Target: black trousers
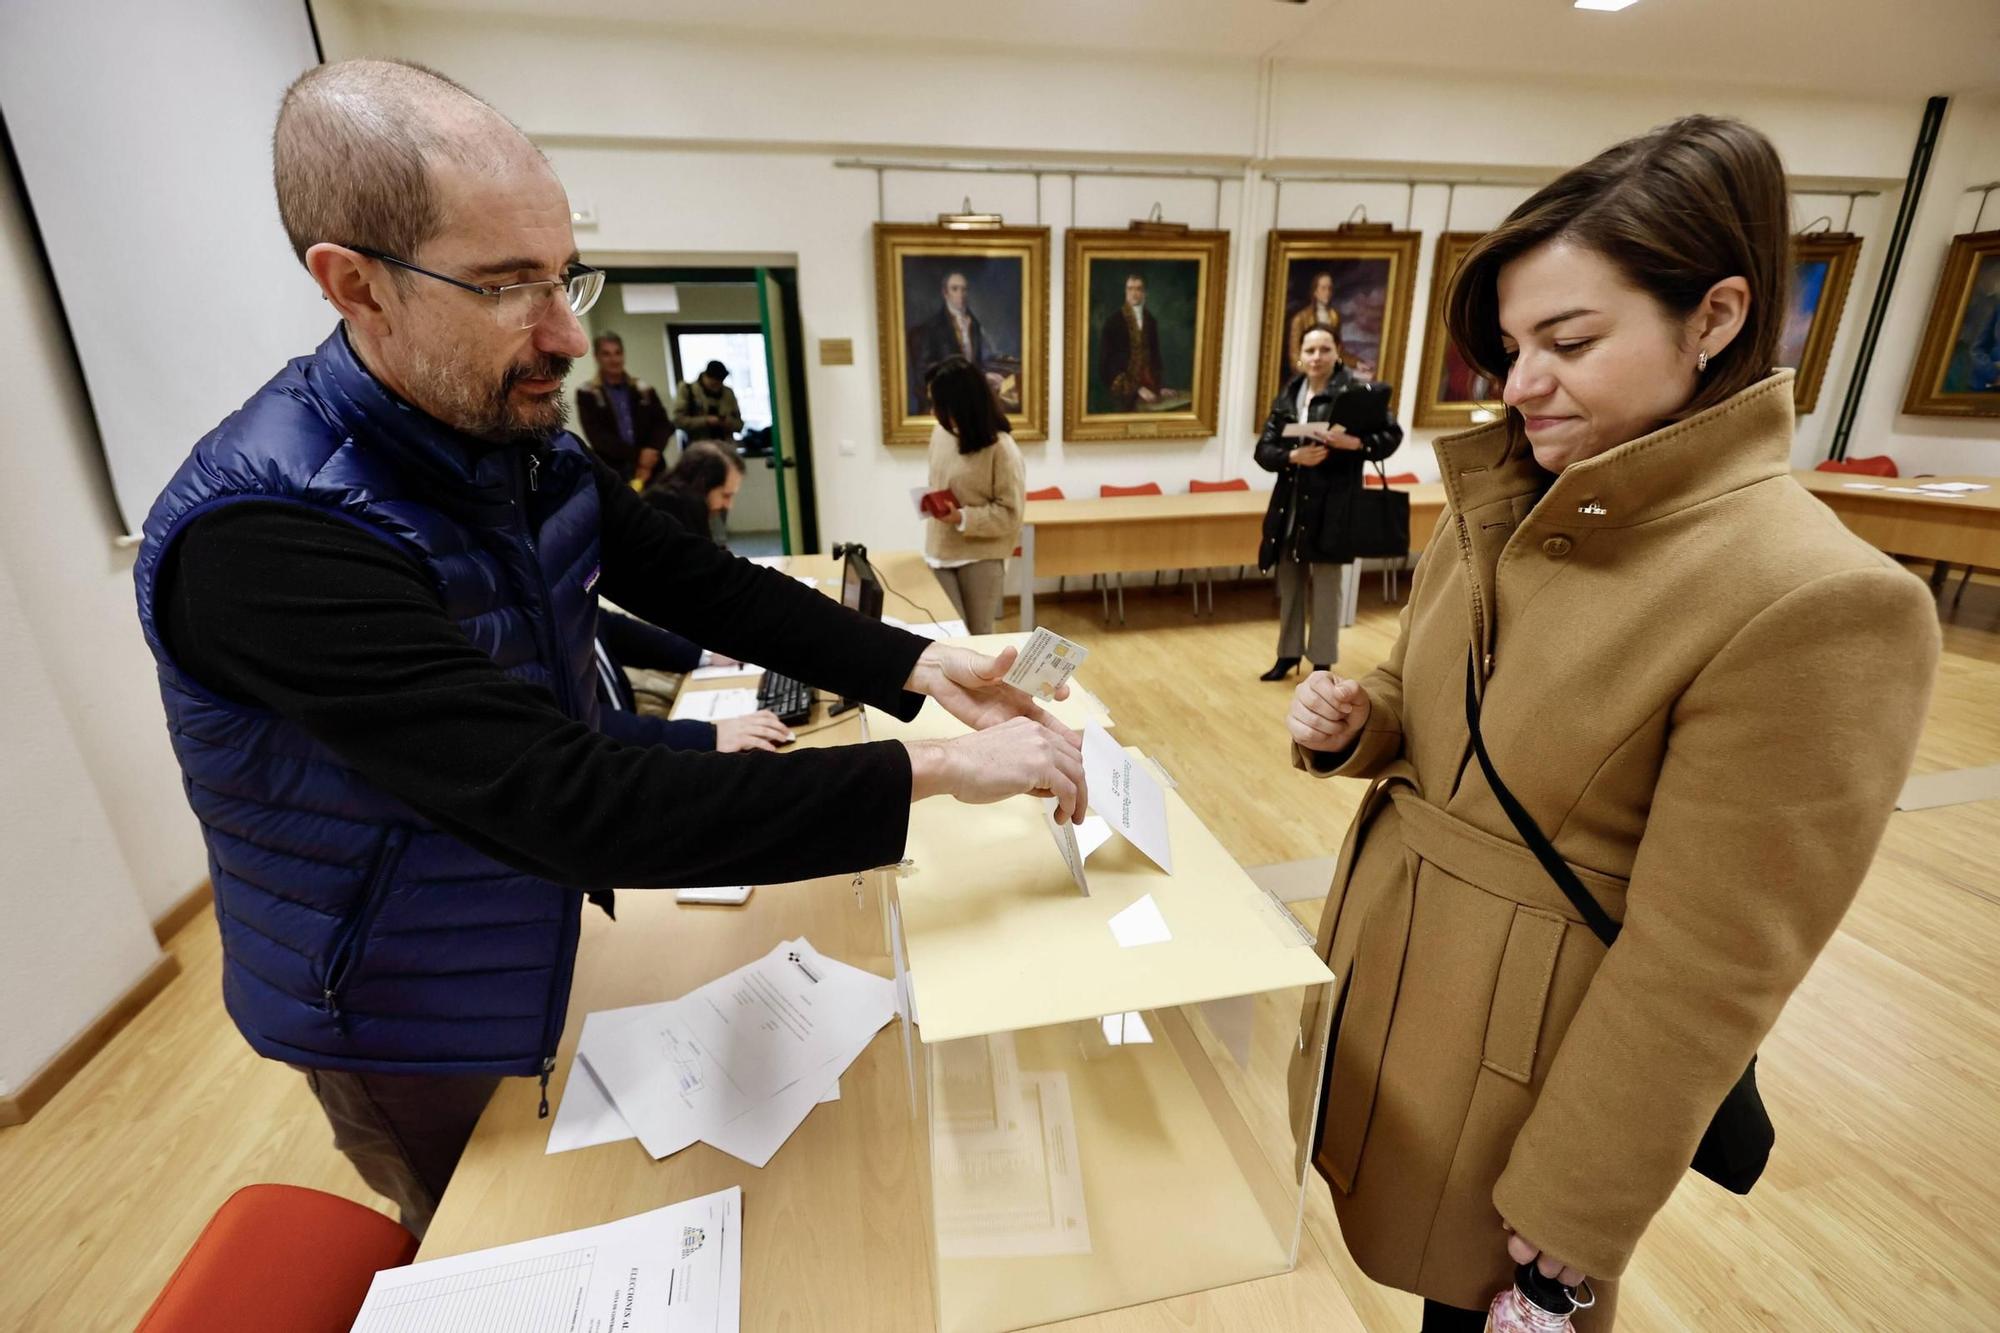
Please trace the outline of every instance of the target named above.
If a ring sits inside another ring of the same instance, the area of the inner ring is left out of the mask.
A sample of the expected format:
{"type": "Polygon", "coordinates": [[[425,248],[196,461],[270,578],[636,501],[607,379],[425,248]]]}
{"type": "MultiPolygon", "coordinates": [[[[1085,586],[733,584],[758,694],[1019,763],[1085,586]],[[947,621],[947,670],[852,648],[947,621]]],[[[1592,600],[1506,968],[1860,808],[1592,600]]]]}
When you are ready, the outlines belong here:
{"type": "Polygon", "coordinates": [[[499,1083],[498,1077],[362,1074],[295,1067],[303,1074],[332,1127],[336,1148],[346,1156],[369,1186],[397,1204],[404,1225],[421,1241],[475,1125],[499,1083]]]}
{"type": "Polygon", "coordinates": [[[1483,1310],[1467,1310],[1425,1300],[1423,1314],[1422,1333],[1482,1333],[1487,1323],[1487,1312],[1483,1310]]]}

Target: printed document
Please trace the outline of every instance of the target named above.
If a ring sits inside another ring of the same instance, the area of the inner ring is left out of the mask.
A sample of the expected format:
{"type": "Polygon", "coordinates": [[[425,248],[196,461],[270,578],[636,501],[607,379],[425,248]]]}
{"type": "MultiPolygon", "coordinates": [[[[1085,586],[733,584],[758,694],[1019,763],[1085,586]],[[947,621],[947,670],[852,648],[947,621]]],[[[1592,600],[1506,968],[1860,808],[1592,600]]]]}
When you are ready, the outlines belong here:
{"type": "Polygon", "coordinates": [[[523,1333],[612,1333],[633,1328],[663,1333],[737,1333],[741,1315],[742,1193],[736,1187],[599,1226],[377,1272],[351,1333],[400,1333],[404,1330],[519,1330],[523,1333]]]}

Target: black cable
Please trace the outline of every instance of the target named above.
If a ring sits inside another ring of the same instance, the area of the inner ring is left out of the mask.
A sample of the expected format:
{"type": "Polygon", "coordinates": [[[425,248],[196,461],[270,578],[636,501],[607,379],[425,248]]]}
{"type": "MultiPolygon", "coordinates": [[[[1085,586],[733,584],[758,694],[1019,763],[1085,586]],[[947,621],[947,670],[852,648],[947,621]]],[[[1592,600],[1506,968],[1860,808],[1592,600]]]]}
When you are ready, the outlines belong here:
{"type": "Polygon", "coordinates": [[[879,567],[872,567],[877,582],[887,591],[926,616],[934,626],[942,626],[934,614],[893,587],[882,573],[879,567]]]}

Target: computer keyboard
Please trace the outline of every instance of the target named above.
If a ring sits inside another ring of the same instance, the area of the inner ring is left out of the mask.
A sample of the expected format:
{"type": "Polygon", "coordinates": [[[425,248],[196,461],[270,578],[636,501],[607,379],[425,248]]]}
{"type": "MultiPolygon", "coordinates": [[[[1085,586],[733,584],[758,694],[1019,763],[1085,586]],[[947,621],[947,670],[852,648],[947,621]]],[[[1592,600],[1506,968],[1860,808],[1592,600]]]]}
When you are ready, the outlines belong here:
{"type": "Polygon", "coordinates": [[[802,682],[767,670],[758,687],[757,700],[759,707],[773,713],[788,727],[809,721],[814,699],[814,691],[802,682]]]}

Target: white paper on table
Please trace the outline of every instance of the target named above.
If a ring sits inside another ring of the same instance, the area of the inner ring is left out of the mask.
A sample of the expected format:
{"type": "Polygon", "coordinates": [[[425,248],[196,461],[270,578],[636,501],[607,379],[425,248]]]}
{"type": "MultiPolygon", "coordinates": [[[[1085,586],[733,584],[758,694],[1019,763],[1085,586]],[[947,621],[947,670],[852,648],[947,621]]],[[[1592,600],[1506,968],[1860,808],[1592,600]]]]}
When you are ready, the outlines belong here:
{"type": "Polygon", "coordinates": [[[748,558],[750,563],[767,568],[782,570],[786,567],[788,557],[781,555],[768,555],[748,558]]]}
{"type": "Polygon", "coordinates": [[[719,665],[698,667],[688,674],[687,679],[694,682],[760,676],[765,672],[760,666],[744,663],[732,666],[719,665]]]}
{"type": "Polygon", "coordinates": [[[1235,1059],[1240,1068],[1248,1069],[1254,1028],[1255,996],[1243,995],[1198,1003],[1197,1008],[1213,1033],[1235,1059]]]}
{"type": "Polygon", "coordinates": [[[761,1169],[814,1109],[830,1098],[814,1094],[814,1089],[826,1086],[820,1078],[832,1079],[837,1096],[839,1074],[856,1060],[875,1036],[871,1031],[849,1050],[824,1064],[816,1074],[800,1079],[724,1125],[703,1131],[702,1140],[750,1165],[761,1169]]]}
{"type": "Polygon", "coordinates": [[[1869,490],[1883,490],[1889,488],[1882,484],[1867,482],[1849,482],[1842,484],[1844,489],[1869,490]]]}
{"type": "Polygon", "coordinates": [[[1104,818],[1113,830],[1133,843],[1163,871],[1172,874],[1172,856],[1163,789],[1153,768],[1121,747],[1102,728],[1093,723],[1084,727],[1082,753],[1091,809],[1104,818]]]}
{"type": "Polygon", "coordinates": [[[1150,892],[1108,920],[1107,924],[1121,947],[1128,948],[1169,941],[1173,938],[1156,903],[1150,892]]]}
{"type": "Polygon", "coordinates": [[[738,688],[688,692],[681,695],[675,711],[676,720],[718,721],[747,715],[758,711],[757,690],[738,688]]]}
{"type": "Polygon", "coordinates": [[[883,623],[934,641],[967,637],[970,630],[962,619],[949,619],[932,622],[909,622],[890,616],[883,616],[883,623]]]}
{"type": "Polygon", "coordinates": [[[391,1333],[408,1328],[646,1329],[664,1333],[737,1333],[741,1316],[742,1199],[740,1186],[601,1225],[377,1272],[353,1327],[353,1333],[391,1333]]]}
{"type": "Polygon", "coordinates": [[[579,1052],[650,1155],[661,1158],[708,1137],[802,1079],[813,1090],[803,1094],[805,1111],[842,1071],[855,1054],[896,1012],[893,982],[820,955],[808,942],[784,941],[764,957],[677,1000],[622,1012],[591,1027],[579,1042],[579,1052]]]}
{"type": "Polygon", "coordinates": [[[1919,490],[1958,493],[1967,493],[1990,489],[1990,485],[1965,482],[1932,482],[1930,483],[1920,483],[1919,490]]]}
{"type": "MultiPolygon", "coordinates": [[[[555,1115],[545,1153],[550,1154],[637,1138],[580,1052],[583,1044],[579,1041],[579,1055],[573,1057],[572,1068],[555,1115]]],[[[822,1104],[840,1100],[841,1088],[837,1077],[819,1099],[822,1104]]],[[[587,1032],[595,1014],[586,1015],[585,1028],[587,1032]]]]}

